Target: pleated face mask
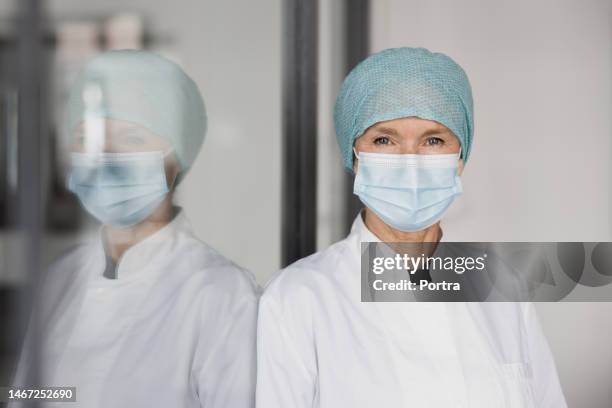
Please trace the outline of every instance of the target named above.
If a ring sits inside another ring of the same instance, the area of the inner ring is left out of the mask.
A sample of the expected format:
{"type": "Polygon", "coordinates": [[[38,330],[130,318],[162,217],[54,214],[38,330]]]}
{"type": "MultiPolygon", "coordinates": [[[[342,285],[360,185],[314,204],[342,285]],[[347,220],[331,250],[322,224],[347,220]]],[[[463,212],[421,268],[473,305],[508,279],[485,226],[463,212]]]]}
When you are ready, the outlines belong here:
{"type": "Polygon", "coordinates": [[[150,215],[159,205],[169,191],[165,173],[164,158],[171,152],[154,151],[150,152],[126,153],[71,153],[71,167],[68,185],[69,190],[76,194],[87,211],[104,224],[127,227],[140,223],[150,215]]]}
{"type": "Polygon", "coordinates": [[[436,223],[452,203],[463,191],[458,171],[460,154],[421,155],[417,154],[385,154],[360,152],[358,156],[358,168],[354,184],[354,192],[362,202],[388,225],[403,232],[412,232],[422,230],[436,223]]]}

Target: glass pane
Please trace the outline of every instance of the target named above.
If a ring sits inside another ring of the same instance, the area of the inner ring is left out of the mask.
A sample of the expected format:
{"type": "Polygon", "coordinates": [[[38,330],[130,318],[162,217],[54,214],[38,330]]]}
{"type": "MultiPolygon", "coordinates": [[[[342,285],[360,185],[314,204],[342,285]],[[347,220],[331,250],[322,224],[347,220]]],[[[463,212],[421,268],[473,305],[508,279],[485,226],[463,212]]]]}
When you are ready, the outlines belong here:
{"type": "MultiPolygon", "coordinates": [[[[207,406],[217,399],[242,407],[242,399],[252,403],[254,388],[257,282],[262,283],[280,266],[280,142],[281,0],[264,3],[195,1],[178,3],[137,1],[103,2],[88,0],[40,2],[44,26],[40,42],[40,89],[31,95],[41,107],[39,145],[22,145],[17,128],[19,95],[16,51],[15,10],[3,2],[0,9],[0,103],[0,323],[0,385],[25,385],[30,377],[45,385],[75,387],[80,406],[117,406],[117,401],[132,407],[147,401],[168,406],[207,406]],[[20,194],[36,188],[21,182],[19,160],[23,152],[40,155],[40,193],[35,203],[43,214],[37,235],[39,246],[27,243],[29,230],[20,224],[20,194]],[[40,281],[29,273],[31,259],[39,261],[40,281]]],[[[24,30],[22,36],[35,36],[34,30],[24,30]]]]}

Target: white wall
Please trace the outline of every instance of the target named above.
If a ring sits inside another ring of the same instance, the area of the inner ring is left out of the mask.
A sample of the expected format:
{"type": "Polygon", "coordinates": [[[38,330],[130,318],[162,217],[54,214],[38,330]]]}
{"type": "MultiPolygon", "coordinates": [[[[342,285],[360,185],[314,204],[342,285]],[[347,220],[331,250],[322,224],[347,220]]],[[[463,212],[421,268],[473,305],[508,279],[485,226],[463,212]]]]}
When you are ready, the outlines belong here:
{"type": "MultiPolygon", "coordinates": [[[[608,0],[520,0],[511,2],[483,0],[374,0],[372,12],[373,51],[400,46],[420,46],[448,54],[464,67],[472,83],[475,103],[475,130],[474,147],[464,175],[464,193],[444,219],[445,239],[454,241],[610,241],[612,236],[612,3],[608,0]]],[[[571,304],[537,304],[543,324],[556,359],[570,407],[610,408],[612,376],[612,303],[571,304]]]]}

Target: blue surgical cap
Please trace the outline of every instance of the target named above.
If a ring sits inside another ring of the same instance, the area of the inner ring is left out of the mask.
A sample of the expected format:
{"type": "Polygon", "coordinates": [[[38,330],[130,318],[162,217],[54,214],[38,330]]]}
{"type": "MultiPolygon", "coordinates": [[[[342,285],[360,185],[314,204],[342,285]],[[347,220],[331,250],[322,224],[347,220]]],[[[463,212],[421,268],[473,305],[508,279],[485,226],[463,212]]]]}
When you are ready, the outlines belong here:
{"type": "Polygon", "coordinates": [[[91,60],[80,74],[72,88],[67,111],[69,137],[73,137],[75,128],[88,117],[102,117],[128,121],[139,125],[165,140],[172,146],[180,166],[179,178],[182,179],[198,155],[206,133],[207,119],[203,100],[196,84],[178,65],[154,53],[140,50],[117,50],[103,53],[91,60]],[[87,101],[87,89],[99,87],[100,95],[99,106],[92,107],[87,101]]]}
{"type": "Polygon", "coordinates": [[[353,142],[375,123],[412,116],[435,121],[449,128],[460,141],[464,162],[469,158],[473,135],[473,103],[471,89],[467,76],[461,67],[445,54],[433,53],[423,48],[411,48],[403,47],[384,50],[370,56],[355,67],[345,79],[336,101],[334,117],[337,140],[347,169],[352,172],[353,162],[353,142]]]}

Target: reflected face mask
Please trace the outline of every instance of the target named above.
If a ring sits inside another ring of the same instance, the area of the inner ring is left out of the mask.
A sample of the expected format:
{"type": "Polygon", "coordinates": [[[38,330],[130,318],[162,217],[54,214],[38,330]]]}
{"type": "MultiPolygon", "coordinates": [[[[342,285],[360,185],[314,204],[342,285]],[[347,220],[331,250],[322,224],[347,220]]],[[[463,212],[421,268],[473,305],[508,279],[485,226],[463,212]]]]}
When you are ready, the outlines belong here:
{"type": "Polygon", "coordinates": [[[362,202],[388,225],[403,232],[412,232],[422,230],[436,223],[455,199],[463,192],[460,178],[457,173],[460,154],[425,155],[411,154],[382,154],[361,152],[358,156],[358,168],[354,184],[354,192],[362,202]]]}
{"type": "Polygon", "coordinates": [[[171,152],[152,151],[154,152],[122,153],[71,153],[71,167],[68,184],[68,189],[76,194],[87,211],[104,224],[127,227],[140,223],[152,213],[163,200],[169,191],[165,174],[164,157],[171,152]]]}

